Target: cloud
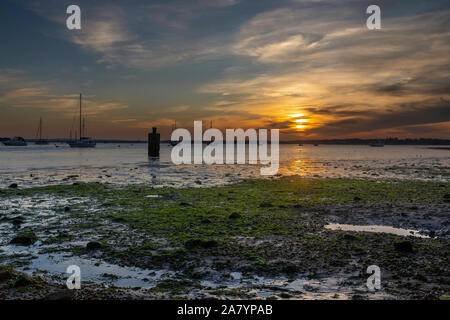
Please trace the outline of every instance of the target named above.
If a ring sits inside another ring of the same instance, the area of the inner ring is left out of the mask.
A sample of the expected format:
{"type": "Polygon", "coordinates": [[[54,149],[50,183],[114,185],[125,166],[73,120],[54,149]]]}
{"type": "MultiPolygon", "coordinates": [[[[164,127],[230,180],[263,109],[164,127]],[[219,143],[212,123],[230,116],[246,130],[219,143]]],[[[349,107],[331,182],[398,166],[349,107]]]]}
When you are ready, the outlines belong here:
{"type": "MultiPolygon", "coordinates": [[[[127,70],[117,78],[133,82],[155,80],[153,70],[166,68],[163,79],[169,90],[172,82],[177,89],[182,86],[192,88],[191,78],[183,74],[195,65],[196,69],[191,75],[195,82],[204,81],[194,92],[183,92],[177,97],[160,95],[161,105],[170,107],[155,107],[149,112],[159,124],[172,125],[173,118],[214,119],[215,123],[246,126],[279,125],[287,135],[297,133],[304,136],[337,135],[360,135],[381,130],[393,132],[408,132],[412,130],[429,130],[429,124],[448,121],[448,114],[441,109],[450,99],[450,35],[448,31],[450,12],[448,6],[429,2],[412,3],[383,0],[379,1],[382,11],[382,30],[368,30],[365,25],[367,16],[365,10],[370,3],[365,0],[286,0],[274,2],[253,2],[250,11],[245,1],[213,0],[131,2],[126,6],[113,5],[103,0],[93,2],[81,0],[83,27],[80,32],[63,32],[62,37],[89,53],[100,65],[104,65],[109,72],[127,70]],[[294,131],[295,122],[288,116],[297,113],[303,113],[309,119],[304,131],[294,131]]],[[[14,106],[46,105],[69,110],[75,98],[51,93],[47,84],[25,82],[20,86],[10,86],[8,80],[14,76],[0,73],[0,99],[14,106]]],[[[65,20],[54,0],[35,2],[34,10],[47,19],[65,25],[65,20]]],[[[127,108],[124,104],[113,102],[96,102],[87,97],[86,102],[89,112],[102,112],[127,108]]],[[[151,125],[134,115],[138,126],[147,128],[151,125]]]]}
{"type": "MultiPolygon", "coordinates": [[[[57,112],[61,115],[66,116],[71,116],[78,110],[79,96],[77,95],[68,95],[51,93],[49,89],[45,88],[20,88],[8,91],[7,91],[0,95],[0,104],[12,108],[28,108],[39,109],[44,111],[57,112]]],[[[109,111],[127,109],[127,105],[112,102],[100,103],[93,101],[89,97],[85,97],[83,101],[85,115],[93,115],[104,114],[109,111]]]]}
{"type": "Polygon", "coordinates": [[[120,123],[118,124],[125,123],[130,123],[135,122],[138,120],[136,119],[132,118],[134,119],[119,119],[111,120],[112,123],[120,123]]]}
{"type": "Polygon", "coordinates": [[[384,129],[390,127],[423,124],[450,120],[450,115],[440,107],[442,99],[450,99],[449,81],[450,71],[450,36],[448,32],[449,10],[443,10],[392,18],[384,18],[382,30],[372,31],[365,28],[365,16],[347,5],[329,3],[326,7],[320,6],[296,8],[281,8],[260,14],[242,25],[235,37],[234,52],[260,66],[263,71],[255,75],[236,69],[226,73],[223,79],[205,85],[198,89],[200,93],[215,94],[218,102],[226,94],[227,98],[238,102],[227,107],[227,110],[256,111],[270,119],[266,123],[277,124],[290,131],[295,124],[286,119],[288,114],[303,112],[310,116],[311,122],[301,135],[360,134],[365,130],[384,129]]]}
{"type": "Polygon", "coordinates": [[[171,112],[175,113],[182,112],[186,111],[190,109],[190,106],[186,105],[180,105],[182,106],[169,107],[166,112],[171,112]]]}

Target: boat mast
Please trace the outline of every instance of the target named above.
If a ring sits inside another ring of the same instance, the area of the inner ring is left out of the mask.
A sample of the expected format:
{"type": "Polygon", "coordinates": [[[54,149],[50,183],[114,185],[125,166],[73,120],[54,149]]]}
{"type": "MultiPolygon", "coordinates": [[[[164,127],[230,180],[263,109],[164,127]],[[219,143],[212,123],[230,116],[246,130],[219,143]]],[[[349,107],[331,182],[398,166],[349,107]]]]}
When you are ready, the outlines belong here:
{"type": "Polygon", "coordinates": [[[82,133],[82,101],[81,103],[82,99],[82,95],[80,92],[80,112],[79,127],[80,139],[81,141],[82,133]]]}

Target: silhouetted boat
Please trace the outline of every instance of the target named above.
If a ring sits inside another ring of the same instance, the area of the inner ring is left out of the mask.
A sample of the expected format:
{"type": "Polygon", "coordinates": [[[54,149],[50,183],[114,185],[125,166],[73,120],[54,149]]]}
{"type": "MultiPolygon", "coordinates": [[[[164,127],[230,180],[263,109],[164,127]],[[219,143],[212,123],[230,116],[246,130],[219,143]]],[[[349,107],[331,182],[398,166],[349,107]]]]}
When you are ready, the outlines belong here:
{"type": "Polygon", "coordinates": [[[34,143],[37,145],[48,145],[48,141],[42,139],[42,118],[40,118],[38,130],[36,136],[36,137],[39,136],[39,140],[34,143]]]}
{"type": "Polygon", "coordinates": [[[24,138],[20,137],[15,137],[2,141],[2,143],[6,146],[27,146],[27,143],[24,138]]]}
{"type": "Polygon", "coordinates": [[[385,144],[384,141],[376,141],[371,143],[368,145],[371,147],[384,147],[385,144]]]}
{"type": "Polygon", "coordinates": [[[71,141],[68,143],[71,148],[92,148],[96,147],[96,142],[92,139],[88,137],[83,137],[84,132],[84,128],[82,128],[82,96],[80,93],[80,121],[79,119],[80,138],[75,140],[71,141]]]}

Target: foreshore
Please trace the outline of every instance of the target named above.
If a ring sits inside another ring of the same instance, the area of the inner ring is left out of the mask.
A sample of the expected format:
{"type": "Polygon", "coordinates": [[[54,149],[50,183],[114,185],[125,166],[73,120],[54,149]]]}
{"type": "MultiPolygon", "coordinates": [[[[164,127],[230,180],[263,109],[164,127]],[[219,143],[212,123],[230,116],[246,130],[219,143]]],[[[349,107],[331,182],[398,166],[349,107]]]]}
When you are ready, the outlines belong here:
{"type": "Polygon", "coordinates": [[[0,189],[1,212],[0,217],[0,299],[181,299],[186,298],[311,299],[445,299],[450,295],[449,248],[450,183],[400,180],[331,179],[291,176],[272,180],[263,179],[247,180],[230,185],[205,188],[154,188],[150,186],[114,186],[98,183],[48,186],[23,189],[0,189]],[[324,227],[330,224],[373,225],[412,230],[408,236],[386,233],[333,230],[324,227]],[[80,264],[82,284],[81,290],[65,290],[66,269],[69,264],[80,264]],[[372,264],[381,268],[381,290],[371,291],[366,287],[367,269],[372,264]]]}

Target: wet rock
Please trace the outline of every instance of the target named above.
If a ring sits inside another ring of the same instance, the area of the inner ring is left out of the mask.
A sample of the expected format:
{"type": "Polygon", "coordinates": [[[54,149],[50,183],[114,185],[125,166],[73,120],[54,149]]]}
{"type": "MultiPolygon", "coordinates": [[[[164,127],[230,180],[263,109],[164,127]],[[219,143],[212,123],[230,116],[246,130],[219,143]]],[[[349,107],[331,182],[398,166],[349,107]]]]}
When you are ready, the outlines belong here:
{"type": "Polygon", "coordinates": [[[45,297],[45,300],[53,300],[51,301],[60,300],[70,300],[73,298],[74,294],[74,290],[64,289],[60,289],[62,290],[58,290],[49,294],[45,297]]]}
{"type": "Polygon", "coordinates": [[[259,206],[261,208],[270,208],[275,206],[271,203],[267,202],[261,202],[259,206]]]}
{"type": "Polygon", "coordinates": [[[396,251],[407,253],[411,253],[414,252],[412,242],[407,240],[403,241],[402,241],[394,243],[394,247],[396,251]]]}
{"type": "Polygon", "coordinates": [[[295,264],[289,263],[287,265],[282,268],[282,272],[288,274],[294,274],[299,272],[299,270],[298,268],[295,264]]]}
{"type": "Polygon", "coordinates": [[[425,282],[429,281],[428,280],[424,275],[417,273],[414,275],[414,279],[425,282]]]}
{"type": "Polygon", "coordinates": [[[180,206],[191,206],[191,204],[186,202],[182,202],[181,201],[180,206]]]}
{"type": "Polygon", "coordinates": [[[228,217],[231,219],[236,219],[241,218],[241,215],[239,213],[235,212],[233,213],[228,217]]]}
{"type": "Polygon", "coordinates": [[[102,248],[102,247],[101,243],[94,241],[90,241],[92,242],[87,243],[86,248],[88,250],[97,250],[102,248]]]}
{"type": "Polygon", "coordinates": [[[10,279],[14,276],[12,272],[8,270],[2,270],[4,271],[0,271],[0,282],[6,281],[10,279]]]}
{"type": "Polygon", "coordinates": [[[350,234],[344,234],[343,239],[352,241],[358,239],[358,237],[354,235],[350,234]]]}
{"type": "Polygon", "coordinates": [[[14,226],[18,227],[25,222],[25,219],[24,218],[19,216],[20,217],[17,217],[11,220],[11,222],[14,226]]]}
{"type": "Polygon", "coordinates": [[[14,183],[13,182],[10,186],[9,184],[9,188],[13,189],[17,189],[18,188],[18,184],[14,183]]]}
{"type": "Polygon", "coordinates": [[[205,240],[197,239],[193,239],[185,242],[185,246],[187,249],[202,248],[207,249],[211,248],[216,247],[218,246],[218,242],[215,240],[205,240]]]}
{"type": "Polygon", "coordinates": [[[14,237],[10,242],[10,244],[20,245],[23,246],[27,246],[31,245],[35,242],[36,242],[38,238],[37,237],[33,232],[29,231],[23,231],[14,237]]]}
{"type": "Polygon", "coordinates": [[[21,287],[28,286],[32,284],[33,284],[33,282],[31,278],[29,276],[25,275],[19,275],[16,279],[13,284],[13,287],[18,288],[16,287],[21,287]]]}

